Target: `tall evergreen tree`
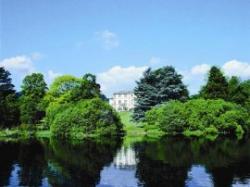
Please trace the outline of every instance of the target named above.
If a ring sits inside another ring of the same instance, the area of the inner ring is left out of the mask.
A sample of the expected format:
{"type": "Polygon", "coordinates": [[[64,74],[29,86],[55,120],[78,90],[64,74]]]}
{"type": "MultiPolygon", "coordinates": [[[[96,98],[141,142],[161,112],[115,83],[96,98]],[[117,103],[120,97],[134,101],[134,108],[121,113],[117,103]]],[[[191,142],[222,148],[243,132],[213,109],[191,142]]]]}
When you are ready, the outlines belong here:
{"type": "Polygon", "coordinates": [[[19,113],[17,99],[14,88],[14,86],[11,82],[10,73],[7,71],[2,67],[0,67],[0,126],[3,127],[10,127],[18,124],[19,122],[19,113]]]}
{"type": "Polygon", "coordinates": [[[229,88],[228,87],[228,83],[225,77],[221,71],[220,69],[215,66],[213,66],[210,70],[207,83],[201,90],[200,93],[201,96],[207,99],[220,99],[218,98],[225,99],[225,101],[228,97],[229,88]]]}
{"type": "Polygon", "coordinates": [[[182,81],[182,76],[176,72],[172,66],[168,66],[152,71],[150,68],[145,71],[142,78],[137,82],[137,85],[134,91],[136,97],[135,101],[136,103],[134,111],[133,118],[138,121],[143,119],[146,111],[150,110],[154,106],[170,100],[186,100],[188,97],[188,91],[186,87],[182,81]]]}
{"type": "Polygon", "coordinates": [[[39,73],[34,73],[30,75],[29,75],[24,78],[23,83],[21,87],[22,89],[22,95],[20,99],[21,101],[20,107],[21,113],[21,122],[24,124],[35,124],[39,122],[45,114],[45,108],[43,108],[43,98],[45,95],[47,87],[46,83],[45,83],[43,75],[39,73]]]}
{"type": "Polygon", "coordinates": [[[0,67],[0,96],[1,98],[10,94],[11,94],[15,93],[14,88],[14,86],[11,82],[10,74],[11,76],[11,74],[2,67],[0,67]]]}
{"type": "Polygon", "coordinates": [[[241,100],[241,103],[238,104],[241,104],[243,106],[250,112],[250,80],[246,80],[246,81],[241,82],[240,86],[241,94],[244,99],[241,100]]]}
{"type": "Polygon", "coordinates": [[[239,78],[235,76],[232,76],[228,83],[229,84],[229,88],[228,99],[230,101],[241,105],[244,106],[244,104],[249,97],[250,97],[250,93],[248,93],[248,92],[244,86],[243,82],[242,84],[239,78]]]}

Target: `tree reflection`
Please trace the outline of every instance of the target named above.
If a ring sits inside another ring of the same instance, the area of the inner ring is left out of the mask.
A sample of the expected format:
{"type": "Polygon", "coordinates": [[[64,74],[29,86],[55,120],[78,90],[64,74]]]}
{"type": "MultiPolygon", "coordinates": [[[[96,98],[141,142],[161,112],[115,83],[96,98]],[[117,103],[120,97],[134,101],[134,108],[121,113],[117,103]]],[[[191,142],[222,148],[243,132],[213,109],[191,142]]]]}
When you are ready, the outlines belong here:
{"type": "Polygon", "coordinates": [[[206,169],[207,172],[211,174],[214,186],[219,187],[230,187],[235,179],[236,179],[243,183],[247,179],[249,179],[250,173],[250,140],[241,141],[226,139],[219,139],[214,142],[199,140],[189,140],[170,138],[166,138],[155,142],[145,142],[138,154],[139,158],[139,162],[137,168],[137,175],[141,182],[141,185],[146,186],[185,186],[185,182],[187,179],[187,174],[192,165],[203,165],[206,169]]]}
{"type": "Polygon", "coordinates": [[[206,166],[208,172],[212,174],[215,187],[228,187],[232,186],[233,181],[236,179],[242,183],[247,179],[249,179],[250,175],[250,140],[241,141],[223,140],[218,144],[214,144],[213,149],[211,149],[205,161],[202,158],[202,161],[206,166]]]}
{"type": "Polygon", "coordinates": [[[42,182],[43,174],[44,169],[45,169],[47,164],[44,156],[44,148],[41,143],[37,141],[35,141],[29,142],[31,141],[20,144],[19,151],[20,149],[18,158],[20,170],[19,172],[19,176],[20,186],[41,186],[42,182]]]}
{"type": "Polygon", "coordinates": [[[19,148],[17,144],[15,143],[9,143],[1,142],[0,145],[0,186],[5,186],[9,185],[9,178],[11,174],[12,169],[13,171],[13,166],[17,159],[18,152],[19,148]]]}
{"type": "Polygon", "coordinates": [[[111,163],[115,154],[117,150],[121,145],[121,141],[118,139],[112,140],[110,139],[106,140],[102,139],[97,142],[95,141],[85,141],[79,144],[73,145],[69,143],[52,140],[50,147],[51,149],[49,155],[49,170],[48,175],[49,183],[55,186],[95,186],[99,182],[100,178],[100,172],[104,166],[111,163]]]}
{"type": "Polygon", "coordinates": [[[139,158],[139,162],[137,168],[137,176],[140,181],[140,186],[159,186],[180,187],[185,186],[185,179],[186,181],[188,171],[191,166],[190,158],[191,158],[189,150],[190,150],[186,145],[186,143],[182,141],[171,142],[171,140],[162,139],[161,141],[151,142],[146,142],[138,153],[139,158]],[[186,154],[183,154],[183,150],[186,154]]]}
{"type": "MultiPolygon", "coordinates": [[[[207,173],[212,186],[219,187],[228,187],[235,183],[249,183],[250,175],[250,139],[240,141],[229,139],[218,139],[213,142],[200,139],[199,140],[178,138],[164,138],[160,140],[139,142],[130,147],[131,151],[121,149],[115,160],[115,154],[121,146],[121,139],[110,140],[86,141],[76,144],[69,143],[56,140],[46,141],[31,141],[11,143],[0,143],[0,186],[16,185],[23,186],[42,186],[45,178],[51,186],[94,186],[98,184],[100,180],[100,173],[104,166],[108,166],[114,159],[118,165],[121,164],[121,168],[131,166],[130,169],[136,170],[136,176],[139,180],[138,185],[143,186],[185,186],[193,183],[186,183],[194,178],[205,175],[192,175],[194,166],[198,165],[204,169],[195,171],[207,173]]],[[[203,179],[199,178],[199,183],[203,179]]],[[[118,170],[109,170],[115,172],[118,170]]]]}

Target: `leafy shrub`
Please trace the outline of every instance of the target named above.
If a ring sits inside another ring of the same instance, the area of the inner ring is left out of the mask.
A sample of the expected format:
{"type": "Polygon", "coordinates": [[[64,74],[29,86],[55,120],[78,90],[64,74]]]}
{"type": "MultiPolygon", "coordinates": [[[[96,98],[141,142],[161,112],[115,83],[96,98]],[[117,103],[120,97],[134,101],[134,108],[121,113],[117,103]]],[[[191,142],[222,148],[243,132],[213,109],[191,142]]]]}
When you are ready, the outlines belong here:
{"type": "Polygon", "coordinates": [[[52,123],[51,128],[52,135],[72,139],[82,139],[87,137],[106,136],[111,136],[116,135],[123,132],[122,125],[119,117],[115,111],[111,107],[111,106],[107,103],[98,98],[94,98],[96,99],[92,99],[84,100],[80,101],[74,105],[69,105],[67,108],[55,115],[54,119],[52,123]]]}
{"type": "Polygon", "coordinates": [[[179,101],[171,101],[161,105],[155,107],[146,113],[146,122],[151,126],[157,126],[161,128],[164,132],[171,133],[179,133],[183,131],[186,122],[185,121],[184,116],[182,113],[182,103],[179,101]]]}
{"type": "Polygon", "coordinates": [[[250,117],[245,109],[235,104],[221,100],[214,100],[194,99],[182,104],[180,101],[170,101],[152,109],[146,113],[146,122],[151,125],[159,126],[165,133],[174,134],[178,133],[202,135],[213,134],[237,134],[247,132],[250,128],[250,117]]]}
{"type": "Polygon", "coordinates": [[[53,122],[55,118],[55,116],[63,111],[71,105],[69,104],[61,104],[58,102],[51,102],[47,108],[46,111],[45,124],[48,126],[50,126],[53,122]]]}

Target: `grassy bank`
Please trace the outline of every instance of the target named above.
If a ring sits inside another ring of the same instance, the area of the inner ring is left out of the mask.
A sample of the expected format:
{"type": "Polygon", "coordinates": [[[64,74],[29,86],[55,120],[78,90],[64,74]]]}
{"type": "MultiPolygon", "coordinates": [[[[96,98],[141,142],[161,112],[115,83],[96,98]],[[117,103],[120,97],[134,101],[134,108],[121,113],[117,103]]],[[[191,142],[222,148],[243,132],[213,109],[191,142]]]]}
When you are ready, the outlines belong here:
{"type": "Polygon", "coordinates": [[[144,124],[142,123],[137,123],[133,121],[132,120],[132,113],[130,112],[120,112],[119,114],[122,122],[124,125],[124,129],[126,133],[126,137],[140,138],[145,136],[153,138],[157,138],[163,136],[164,134],[162,131],[157,128],[150,128],[144,124]]]}
{"type": "Polygon", "coordinates": [[[21,139],[38,138],[49,138],[50,136],[50,131],[48,130],[26,130],[18,128],[13,128],[11,129],[1,129],[0,132],[0,140],[10,140],[21,139]]]}
{"type": "MultiPolygon", "coordinates": [[[[163,136],[163,132],[156,128],[149,128],[144,125],[146,124],[141,123],[137,123],[132,121],[132,113],[130,112],[120,112],[119,114],[122,122],[124,125],[124,129],[126,133],[126,138],[125,136],[126,141],[131,142],[129,141],[139,140],[147,136],[147,137],[156,138],[163,136]]],[[[18,128],[6,129],[0,129],[0,140],[18,139],[37,138],[48,138],[52,135],[51,134],[50,130],[41,130],[40,128],[34,129],[23,128],[17,127],[18,128]]]]}

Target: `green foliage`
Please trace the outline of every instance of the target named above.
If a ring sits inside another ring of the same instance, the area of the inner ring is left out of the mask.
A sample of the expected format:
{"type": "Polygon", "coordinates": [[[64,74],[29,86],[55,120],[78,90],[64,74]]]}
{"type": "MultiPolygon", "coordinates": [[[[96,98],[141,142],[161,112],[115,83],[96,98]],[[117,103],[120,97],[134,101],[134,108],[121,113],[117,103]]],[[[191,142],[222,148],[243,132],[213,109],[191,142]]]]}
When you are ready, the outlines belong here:
{"type": "Polygon", "coordinates": [[[151,110],[146,113],[146,122],[151,126],[157,126],[159,127],[165,132],[174,134],[183,132],[184,129],[186,125],[185,117],[182,109],[183,105],[180,101],[170,101],[165,104],[152,108],[151,110]]]}
{"type": "Polygon", "coordinates": [[[244,99],[241,100],[241,103],[238,103],[245,107],[248,111],[249,113],[250,111],[250,80],[247,80],[242,82],[241,81],[240,85],[242,92],[242,94],[241,94],[244,99]]]}
{"type": "Polygon", "coordinates": [[[90,74],[85,74],[82,79],[70,75],[66,75],[58,77],[57,77],[50,87],[50,88],[44,100],[48,103],[54,102],[65,103],[75,102],[80,100],[83,99],[89,99],[100,96],[100,86],[96,83],[96,79],[94,75],[90,74]]]}
{"type": "Polygon", "coordinates": [[[230,101],[241,105],[244,106],[246,102],[250,97],[250,81],[247,81],[241,82],[238,77],[233,76],[229,81],[229,93],[228,100],[230,101]]]}
{"type": "Polygon", "coordinates": [[[120,120],[118,116],[106,102],[102,101],[101,97],[103,97],[100,93],[100,86],[96,82],[96,77],[91,74],[85,74],[82,79],[68,75],[62,76],[57,78],[51,86],[50,89],[45,98],[45,101],[47,104],[45,123],[51,128],[52,135],[70,139],[82,139],[88,137],[107,135],[113,135],[118,134],[122,132],[122,126],[120,120]]]}
{"type": "Polygon", "coordinates": [[[76,87],[80,85],[81,80],[80,79],[70,75],[65,75],[57,77],[51,85],[48,93],[54,97],[57,98],[69,91],[76,87]]]}
{"type": "Polygon", "coordinates": [[[45,113],[45,109],[43,103],[43,98],[46,92],[47,87],[42,74],[38,73],[34,73],[30,75],[29,75],[24,78],[22,86],[21,85],[22,91],[22,95],[20,98],[20,100],[21,122],[24,124],[35,124],[37,123],[44,117],[45,113]]]}
{"type": "Polygon", "coordinates": [[[203,98],[210,99],[219,99],[219,98],[223,99],[227,99],[228,97],[228,83],[225,77],[219,68],[213,66],[210,70],[208,78],[207,84],[201,89],[200,94],[203,98]]]}
{"type": "Polygon", "coordinates": [[[10,77],[11,74],[2,67],[0,67],[0,96],[1,98],[5,96],[10,94],[14,94],[15,93],[14,89],[14,85],[10,82],[12,81],[10,77]]]}
{"type": "Polygon", "coordinates": [[[195,99],[184,103],[177,101],[170,101],[152,109],[146,113],[146,122],[151,125],[159,126],[163,131],[169,134],[178,134],[182,133],[187,134],[205,135],[210,134],[237,134],[249,131],[250,127],[250,118],[246,110],[238,105],[221,100],[213,100],[195,99]]]}
{"type": "Polygon", "coordinates": [[[7,71],[2,67],[0,67],[0,127],[5,127],[3,128],[9,127],[7,128],[18,125],[19,121],[19,115],[18,104],[16,94],[14,89],[14,85],[11,82],[10,73],[7,71]]]}
{"type": "Polygon", "coordinates": [[[143,77],[137,83],[137,85],[134,91],[136,98],[136,105],[134,111],[133,117],[136,121],[143,120],[146,111],[157,105],[162,103],[173,99],[185,101],[188,97],[188,92],[186,86],[182,82],[182,76],[176,72],[174,68],[170,66],[167,66],[153,71],[149,69],[144,72],[143,77]]]}
{"type": "Polygon", "coordinates": [[[52,135],[65,138],[72,139],[82,139],[87,137],[104,136],[113,136],[119,134],[123,131],[119,116],[113,111],[109,104],[105,102],[98,98],[91,99],[80,101],[75,104],[70,106],[66,109],[56,115],[52,123],[51,128],[52,135]]]}
{"type": "Polygon", "coordinates": [[[67,104],[61,104],[57,102],[51,102],[47,108],[46,111],[45,123],[47,127],[48,126],[49,127],[51,125],[55,118],[57,114],[61,113],[62,112],[70,106],[72,104],[67,103],[69,104],[65,103],[67,104]]]}

